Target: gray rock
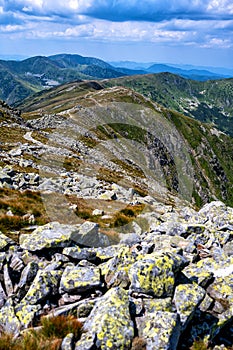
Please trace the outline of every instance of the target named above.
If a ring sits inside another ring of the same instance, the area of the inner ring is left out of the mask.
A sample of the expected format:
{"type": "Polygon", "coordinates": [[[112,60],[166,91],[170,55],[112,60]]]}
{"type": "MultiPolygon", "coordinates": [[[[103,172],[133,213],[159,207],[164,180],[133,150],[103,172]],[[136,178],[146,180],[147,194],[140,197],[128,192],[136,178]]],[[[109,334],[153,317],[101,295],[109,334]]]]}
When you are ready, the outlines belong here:
{"type": "Polygon", "coordinates": [[[53,222],[40,227],[39,227],[30,234],[22,234],[19,241],[21,248],[26,249],[30,251],[37,251],[46,248],[65,247],[69,245],[72,234],[74,235],[77,232],[79,232],[79,227],[75,225],[69,225],[61,224],[57,222],[53,222]]]}
{"type": "Polygon", "coordinates": [[[0,281],[0,308],[4,305],[7,298],[4,290],[0,281]]]}
{"type": "Polygon", "coordinates": [[[6,293],[8,297],[13,295],[13,284],[11,280],[11,278],[9,272],[8,266],[9,265],[5,264],[3,269],[4,273],[4,283],[6,291],[6,293]]]}
{"type": "Polygon", "coordinates": [[[63,272],[60,284],[60,290],[59,288],[60,293],[68,292],[69,293],[78,293],[87,291],[92,289],[101,287],[102,283],[100,280],[100,271],[98,267],[86,266],[88,267],[81,267],[77,266],[73,267],[67,266],[63,272]]]}
{"type": "Polygon", "coordinates": [[[32,282],[36,275],[39,268],[38,264],[36,262],[32,261],[27,264],[23,270],[21,274],[20,280],[18,284],[18,288],[25,288],[25,285],[30,284],[28,283],[32,282]]]}
{"type": "Polygon", "coordinates": [[[130,233],[126,234],[119,234],[120,242],[118,243],[125,245],[131,246],[133,245],[141,242],[141,236],[140,238],[139,234],[135,233],[130,233]]]}
{"type": "Polygon", "coordinates": [[[176,287],[174,297],[174,301],[177,311],[178,315],[179,314],[182,326],[182,329],[185,329],[192,318],[196,309],[200,303],[201,303],[205,296],[205,290],[201,287],[194,283],[192,284],[181,284],[176,287]]]}
{"type": "Polygon", "coordinates": [[[96,252],[91,248],[82,248],[82,249],[77,246],[75,247],[70,247],[64,248],[62,253],[67,256],[77,260],[82,260],[84,259],[89,261],[97,259],[96,258],[96,252]]]}
{"type": "Polygon", "coordinates": [[[19,334],[19,333],[21,326],[20,322],[17,317],[16,317],[12,299],[8,299],[4,306],[1,308],[0,313],[0,323],[2,328],[6,333],[15,335],[19,334]]]}
{"type": "Polygon", "coordinates": [[[70,334],[67,334],[65,338],[62,340],[61,349],[62,350],[73,350],[74,344],[74,334],[72,333],[68,333],[70,334]]]}
{"type": "Polygon", "coordinates": [[[129,301],[128,292],[120,287],[116,287],[108,291],[98,302],[94,307],[92,311],[84,325],[84,329],[87,333],[82,334],[81,340],[76,343],[76,349],[91,349],[91,346],[99,348],[103,350],[126,349],[124,350],[130,349],[131,344],[134,334],[134,327],[129,312],[129,301]]]}
{"type": "Polygon", "coordinates": [[[99,233],[99,225],[95,223],[87,221],[86,220],[79,228],[79,229],[71,233],[71,235],[70,239],[74,241],[76,244],[88,247],[105,247],[110,245],[109,239],[106,235],[99,233]]]}
{"type": "Polygon", "coordinates": [[[21,302],[23,304],[29,304],[31,305],[38,304],[44,300],[47,298],[45,297],[51,296],[57,293],[59,283],[62,273],[62,271],[43,271],[39,270],[29,289],[27,293],[21,302]]]}
{"type": "Polygon", "coordinates": [[[180,334],[180,327],[179,318],[177,314],[169,312],[158,311],[143,317],[138,317],[136,320],[137,328],[139,332],[139,336],[146,340],[146,350],[157,350],[159,349],[164,350],[173,350],[177,349],[177,345],[179,340],[180,334]]]}

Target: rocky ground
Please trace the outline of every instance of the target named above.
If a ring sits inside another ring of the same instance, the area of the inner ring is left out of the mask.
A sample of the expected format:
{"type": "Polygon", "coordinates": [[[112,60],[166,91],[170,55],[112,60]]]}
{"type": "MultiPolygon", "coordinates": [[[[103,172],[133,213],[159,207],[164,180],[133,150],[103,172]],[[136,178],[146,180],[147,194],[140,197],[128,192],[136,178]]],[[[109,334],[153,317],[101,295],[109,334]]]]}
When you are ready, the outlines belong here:
{"type": "MultiPolygon", "coordinates": [[[[168,207],[162,215],[151,215],[151,230],[140,234],[131,233],[124,236],[118,245],[110,245],[107,237],[100,233],[98,225],[87,221],[79,225],[66,225],[53,222],[37,228],[31,234],[21,234],[18,245],[3,234],[0,235],[0,306],[0,319],[2,330],[18,335],[24,329],[37,324],[39,317],[44,314],[59,315],[73,314],[83,322],[85,331],[80,340],[72,345],[72,337],[63,349],[123,349],[138,348],[136,342],[148,349],[190,349],[194,340],[202,339],[209,345],[219,344],[232,345],[233,285],[232,273],[233,269],[232,251],[233,209],[225,206],[222,202],[213,202],[204,206],[199,212],[186,208],[177,212],[168,207]]],[[[216,345],[214,349],[221,349],[216,345]]]]}
{"type": "MultiPolygon", "coordinates": [[[[180,200],[170,192],[166,192],[166,200],[161,200],[164,194],[161,187],[156,196],[152,196],[154,183],[150,182],[145,191],[143,185],[144,178],[138,169],[128,167],[128,177],[125,164],[120,177],[116,177],[119,166],[109,162],[105,152],[101,159],[105,176],[97,176],[96,157],[90,150],[90,142],[94,143],[95,138],[90,136],[74,141],[59,134],[59,122],[65,128],[71,122],[61,114],[55,117],[45,116],[35,121],[26,121],[3,105],[1,117],[1,148],[0,189],[2,197],[0,203],[0,219],[8,223],[16,217],[17,195],[26,193],[31,196],[40,191],[48,215],[45,226],[37,222],[36,212],[28,205],[17,214],[24,223],[24,227],[13,232],[5,227],[4,233],[0,233],[0,317],[1,331],[19,337],[29,328],[38,326],[41,316],[73,315],[83,323],[83,331],[80,339],[76,339],[72,334],[65,335],[61,346],[61,350],[103,350],[126,349],[168,350],[208,349],[223,350],[233,345],[233,209],[220,201],[213,201],[196,210],[184,200],[180,200]],[[71,201],[75,196],[93,203],[88,217],[80,216],[80,202],[71,201]],[[123,216],[113,219],[113,210],[120,210],[123,216]],[[48,144],[48,135],[56,125],[56,131],[48,144]],[[53,163],[49,163],[49,152],[53,155],[53,163]],[[14,206],[10,203],[9,196],[14,199],[14,206]],[[54,195],[47,202],[46,196],[54,195]],[[74,166],[76,160],[78,169],[74,166]]],[[[116,154],[118,161],[122,162],[120,151],[116,154]]],[[[125,145],[121,143],[123,151],[125,145]]]]}

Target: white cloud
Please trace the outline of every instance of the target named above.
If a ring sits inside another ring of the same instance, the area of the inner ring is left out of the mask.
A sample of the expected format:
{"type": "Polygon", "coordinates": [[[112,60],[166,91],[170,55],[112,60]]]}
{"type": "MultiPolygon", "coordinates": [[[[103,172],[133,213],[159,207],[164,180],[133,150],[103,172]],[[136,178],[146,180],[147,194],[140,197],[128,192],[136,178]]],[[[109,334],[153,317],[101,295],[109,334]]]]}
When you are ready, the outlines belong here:
{"type": "Polygon", "coordinates": [[[107,42],[119,42],[136,41],[156,43],[164,43],[168,45],[174,45],[178,43],[188,44],[204,47],[232,47],[233,35],[233,5],[232,0],[210,0],[206,1],[198,0],[145,0],[140,2],[136,0],[42,0],[0,0],[0,12],[1,34],[14,33],[16,37],[45,38],[55,38],[73,39],[81,37],[107,42]]]}

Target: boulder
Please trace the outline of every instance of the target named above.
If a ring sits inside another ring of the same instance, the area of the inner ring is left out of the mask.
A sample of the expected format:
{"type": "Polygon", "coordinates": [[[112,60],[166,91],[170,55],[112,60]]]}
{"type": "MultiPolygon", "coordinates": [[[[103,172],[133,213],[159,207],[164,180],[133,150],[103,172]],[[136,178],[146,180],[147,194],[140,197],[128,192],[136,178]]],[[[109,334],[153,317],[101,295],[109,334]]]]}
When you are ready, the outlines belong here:
{"type": "Polygon", "coordinates": [[[85,292],[94,288],[99,288],[103,285],[100,279],[100,271],[98,267],[89,266],[85,267],[75,266],[67,266],[63,272],[60,284],[60,290],[59,288],[60,293],[66,293],[64,292],[75,293],[80,293],[85,292]]]}
{"type": "Polygon", "coordinates": [[[57,222],[53,222],[40,227],[39,227],[29,234],[24,234],[20,235],[19,241],[21,248],[31,251],[38,251],[47,248],[59,248],[68,246],[70,243],[71,235],[76,233],[78,231],[79,227],[75,225],[69,225],[61,224],[57,222]]]}
{"type": "Polygon", "coordinates": [[[84,329],[86,332],[76,344],[76,349],[80,350],[81,349],[101,348],[101,350],[112,350],[119,349],[125,350],[130,349],[132,340],[134,335],[134,326],[129,313],[129,301],[128,292],[120,287],[116,287],[111,289],[97,302],[84,325],[84,329]]]}
{"type": "Polygon", "coordinates": [[[177,349],[177,345],[179,340],[180,334],[180,326],[178,314],[170,312],[158,311],[157,312],[151,313],[146,316],[137,318],[136,321],[139,337],[143,338],[146,342],[146,350],[173,350],[177,349]]]}
{"type": "Polygon", "coordinates": [[[56,294],[58,290],[59,281],[60,281],[62,275],[62,271],[47,271],[39,270],[28,291],[24,298],[20,301],[24,304],[35,305],[33,304],[38,304],[42,302],[47,298],[45,297],[51,296],[56,294]]]}
{"type": "Polygon", "coordinates": [[[0,323],[3,330],[4,331],[9,334],[18,335],[20,330],[21,326],[19,319],[16,317],[12,299],[8,299],[5,304],[0,310],[0,323]]]}
{"type": "Polygon", "coordinates": [[[205,296],[205,290],[201,287],[194,283],[192,284],[181,284],[176,287],[174,297],[174,302],[181,321],[182,329],[185,329],[192,318],[196,309],[204,298],[205,296]]]}
{"type": "Polygon", "coordinates": [[[130,287],[130,291],[140,293],[147,294],[151,295],[156,298],[172,296],[174,288],[175,282],[175,273],[180,270],[184,266],[185,262],[183,256],[166,253],[160,254],[153,253],[155,254],[148,254],[144,257],[136,262],[132,265],[129,271],[129,276],[131,284],[130,287]]]}
{"type": "Polygon", "coordinates": [[[80,225],[79,229],[72,232],[71,235],[70,239],[79,245],[89,247],[105,247],[111,245],[107,236],[99,232],[99,225],[93,222],[86,221],[81,225],[80,225]]]}

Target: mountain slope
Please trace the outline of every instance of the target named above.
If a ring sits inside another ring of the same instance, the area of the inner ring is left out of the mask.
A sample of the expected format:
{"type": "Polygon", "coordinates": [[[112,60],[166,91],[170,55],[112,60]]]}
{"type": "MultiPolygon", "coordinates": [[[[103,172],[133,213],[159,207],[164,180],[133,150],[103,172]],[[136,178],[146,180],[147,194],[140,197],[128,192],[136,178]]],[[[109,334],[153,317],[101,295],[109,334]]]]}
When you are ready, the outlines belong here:
{"type": "Polygon", "coordinates": [[[117,78],[126,74],[116,69],[103,61],[93,58],[88,58],[77,55],[57,55],[49,57],[38,56],[29,58],[22,61],[0,61],[0,75],[2,78],[1,82],[0,97],[8,103],[13,104],[38,91],[62,84],[67,82],[84,79],[100,79],[117,78]]]}
{"type": "MultiPolygon", "coordinates": [[[[112,139],[113,135],[121,139],[129,136],[135,141],[143,144],[146,149],[152,149],[154,155],[156,148],[161,146],[162,154],[157,161],[162,168],[163,175],[167,187],[174,193],[179,192],[181,184],[174,161],[176,154],[171,156],[166,148],[166,142],[170,145],[172,132],[176,132],[173,137],[177,141],[170,152],[177,150],[177,156],[182,146],[190,158],[190,166],[193,170],[192,182],[194,187],[191,195],[193,203],[200,205],[212,199],[220,199],[229,204],[233,204],[233,194],[232,190],[233,180],[231,169],[233,165],[233,140],[210,125],[201,123],[193,119],[155,104],[141,95],[125,88],[119,87],[104,89],[102,85],[95,82],[83,83],[67,84],[39,94],[35,95],[32,100],[28,99],[19,106],[22,110],[26,119],[31,120],[46,115],[53,117],[61,115],[69,120],[71,115],[79,127],[92,129],[87,132],[88,138],[81,137],[89,146],[101,144],[101,140],[112,139]],[[155,145],[153,140],[162,138],[160,128],[167,135],[167,139],[163,139],[163,146],[159,143],[155,145]],[[146,134],[140,130],[140,125],[144,125],[148,120],[152,121],[146,127],[146,134]],[[100,118],[106,118],[107,127],[102,128],[103,120],[100,118]],[[129,125],[120,127],[116,120],[121,120],[123,124],[129,125]],[[152,124],[160,120],[162,128],[157,124],[152,124]],[[137,128],[130,128],[137,122],[137,128]],[[145,115],[144,119],[140,119],[140,115],[145,115]],[[115,116],[115,124],[111,119],[115,116]],[[170,126],[165,127],[167,122],[170,126]]],[[[124,173],[129,166],[125,159],[119,156],[120,172],[124,173]]],[[[107,173],[113,172],[111,176],[114,178],[114,171],[106,163],[102,166],[108,168],[107,173]]],[[[134,153],[127,158],[133,162],[130,167],[134,167],[134,153]]],[[[140,177],[134,179],[139,187],[140,177]]],[[[39,119],[34,125],[39,127],[39,119]]]]}
{"type": "Polygon", "coordinates": [[[195,118],[203,122],[207,122],[215,124],[221,131],[228,133],[233,136],[233,79],[226,79],[202,82],[185,79],[179,76],[168,73],[162,73],[158,74],[140,76],[125,77],[111,81],[105,82],[105,86],[113,86],[117,85],[131,88],[167,108],[173,109],[184,114],[195,118]]]}

